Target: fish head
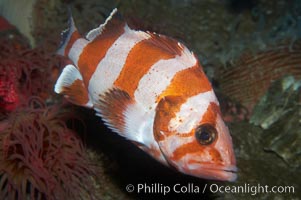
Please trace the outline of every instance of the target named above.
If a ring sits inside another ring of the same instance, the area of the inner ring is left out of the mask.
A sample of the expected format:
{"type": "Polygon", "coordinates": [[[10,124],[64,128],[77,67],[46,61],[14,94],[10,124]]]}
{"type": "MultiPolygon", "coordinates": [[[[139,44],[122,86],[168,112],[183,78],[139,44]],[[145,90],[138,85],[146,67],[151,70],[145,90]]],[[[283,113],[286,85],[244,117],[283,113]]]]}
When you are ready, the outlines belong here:
{"type": "Polygon", "coordinates": [[[236,162],[234,152],[232,145],[232,140],[229,131],[222,118],[219,106],[213,91],[197,97],[189,102],[184,100],[180,97],[167,97],[160,101],[157,107],[154,125],[154,137],[158,144],[163,155],[168,163],[179,171],[186,174],[202,178],[209,179],[227,181],[235,181],[237,176],[236,173],[236,162]]]}

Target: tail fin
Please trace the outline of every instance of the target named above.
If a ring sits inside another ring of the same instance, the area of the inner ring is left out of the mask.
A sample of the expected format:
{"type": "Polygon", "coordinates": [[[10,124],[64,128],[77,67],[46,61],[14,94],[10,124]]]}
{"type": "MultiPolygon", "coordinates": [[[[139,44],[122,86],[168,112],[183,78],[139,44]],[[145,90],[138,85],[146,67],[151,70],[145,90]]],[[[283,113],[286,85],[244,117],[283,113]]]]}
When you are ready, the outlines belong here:
{"type": "Polygon", "coordinates": [[[93,105],[91,101],[90,100],[88,92],[83,82],[83,79],[80,73],[76,67],[70,64],[64,68],[62,73],[55,84],[54,91],[59,94],[64,94],[67,99],[71,102],[77,105],[83,106],[91,108],[93,105]]]}
{"type": "Polygon", "coordinates": [[[78,31],[76,27],[75,26],[73,18],[71,12],[70,8],[69,10],[69,20],[68,25],[69,23],[69,28],[65,30],[61,33],[62,39],[60,46],[57,52],[57,54],[65,56],[68,56],[70,50],[72,46],[77,39],[81,38],[81,36],[78,31]]]}

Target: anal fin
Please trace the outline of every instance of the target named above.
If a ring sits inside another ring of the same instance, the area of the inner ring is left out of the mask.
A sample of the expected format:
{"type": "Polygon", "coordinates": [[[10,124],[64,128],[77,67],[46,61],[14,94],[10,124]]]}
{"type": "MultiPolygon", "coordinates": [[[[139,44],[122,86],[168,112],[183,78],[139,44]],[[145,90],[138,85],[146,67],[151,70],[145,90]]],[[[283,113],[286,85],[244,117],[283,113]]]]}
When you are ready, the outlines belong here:
{"type": "Polygon", "coordinates": [[[55,92],[60,94],[64,94],[67,99],[71,102],[77,105],[83,106],[91,108],[93,105],[89,98],[89,95],[86,87],[85,86],[81,75],[77,68],[73,65],[69,64],[63,70],[63,71],[57,81],[54,88],[55,92]]]}

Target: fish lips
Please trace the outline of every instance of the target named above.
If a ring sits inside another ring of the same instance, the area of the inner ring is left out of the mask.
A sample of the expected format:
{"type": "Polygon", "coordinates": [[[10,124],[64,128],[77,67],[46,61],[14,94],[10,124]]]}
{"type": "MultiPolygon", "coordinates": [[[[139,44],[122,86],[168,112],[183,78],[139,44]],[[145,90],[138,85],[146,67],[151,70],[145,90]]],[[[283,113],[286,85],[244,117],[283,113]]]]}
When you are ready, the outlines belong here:
{"type": "Polygon", "coordinates": [[[236,166],[235,165],[223,166],[204,165],[204,164],[195,163],[193,164],[189,164],[189,166],[187,166],[187,170],[183,169],[184,173],[201,178],[209,179],[213,180],[226,181],[232,182],[236,181],[237,177],[237,172],[238,170],[236,166]]]}

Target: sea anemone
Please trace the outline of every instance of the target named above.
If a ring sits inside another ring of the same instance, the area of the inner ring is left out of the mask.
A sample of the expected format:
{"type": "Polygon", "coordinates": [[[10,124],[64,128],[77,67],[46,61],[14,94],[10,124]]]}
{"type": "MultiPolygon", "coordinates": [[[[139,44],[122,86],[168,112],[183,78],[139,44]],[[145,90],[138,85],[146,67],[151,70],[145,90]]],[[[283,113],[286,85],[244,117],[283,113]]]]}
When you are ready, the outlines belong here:
{"type": "Polygon", "coordinates": [[[7,119],[0,122],[0,199],[10,199],[14,200],[31,199],[96,199],[93,195],[95,188],[93,184],[94,168],[79,137],[70,129],[65,125],[64,120],[68,115],[62,113],[62,109],[57,106],[46,107],[41,100],[35,98],[31,98],[27,106],[12,112],[7,119]]]}
{"type": "Polygon", "coordinates": [[[14,69],[9,67],[9,65],[6,65],[2,63],[0,63],[0,111],[2,112],[11,111],[15,109],[19,104],[20,100],[18,89],[16,86],[17,79],[17,75],[14,69]]]}
{"type": "Polygon", "coordinates": [[[95,199],[95,184],[93,184],[96,169],[90,160],[81,140],[75,132],[75,128],[67,127],[66,122],[74,120],[74,113],[58,104],[54,105],[56,100],[53,91],[53,86],[61,66],[63,66],[64,59],[58,56],[48,53],[44,49],[37,47],[34,49],[30,49],[26,39],[14,29],[11,29],[0,36],[0,111],[5,114],[0,120],[0,199],[16,200],[31,199],[95,199]]]}
{"type": "Polygon", "coordinates": [[[38,96],[44,99],[50,98],[53,93],[53,85],[58,75],[59,69],[62,66],[63,58],[46,52],[39,48],[33,49],[19,48],[14,45],[14,43],[3,40],[7,42],[0,44],[1,53],[0,54],[0,108],[1,112],[9,112],[14,110],[18,106],[21,101],[26,102],[26,100],[32,96],[38,96]]]}

